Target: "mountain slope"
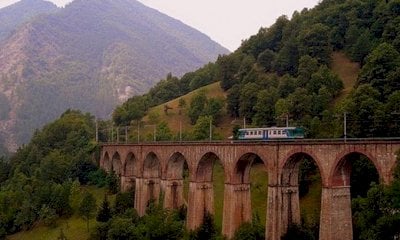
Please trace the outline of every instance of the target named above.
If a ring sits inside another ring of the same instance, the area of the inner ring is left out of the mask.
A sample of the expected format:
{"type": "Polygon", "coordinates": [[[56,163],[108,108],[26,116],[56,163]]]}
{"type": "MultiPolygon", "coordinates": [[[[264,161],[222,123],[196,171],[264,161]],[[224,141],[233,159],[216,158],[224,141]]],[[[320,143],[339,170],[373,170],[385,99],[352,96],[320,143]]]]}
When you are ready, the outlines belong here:
{"type": "MultiPolygon", "coordinates": [[[[193,131],[193,127],[190,123],[190,119],[187,113],[188,109],[180,110],[179,106],[179,102],[183,100],[187,103],[186,108],[189,108],[192,98],[202,92],[206,94],[207,98],[217,98],[222,99],[226,102],[228,101],[227,97],[228,93],[223,91],[220,85],[220,82],[215,82],[190,92],[180,97],[174,99],[153,107],[148,110],[146,115],[141,119],[147,124],[158,124],[165,121],[175,136],[179,132],[180,126],[180,122],[176,120],[181,118],[181,126],[184,132],[189,132],[193,131]],[[171,108],[166,115],[164,112],[164,108],[165,104],[171,108]],[[156,122],[150,120],[156,116],[156,122]]],[[[332,102],[336,104],[348,96],[350,91],[355,85],[359,70],[359,66],[357,63],[353,62],[342,52],[333,52],[331,56],[332,60],[332,71],[342,79],[345,87],[337,97],[332,102]]],[[[228,139],[228,137],[232,136],[232,130],[234,125],[243,126],[243,118],[232,118],[228,113],[224,112],[215,131],[224,139],[228,139]]],[[[152,129],[146,129],[150,131],[152,129]]]]}
{"type": "Polygon", "coordinates": [[[50,2],[41,0],[23,0],[7,7],[0,9],[0,42],[8,37],[11,33],[15,31],[18,26],[27,21],[39,15],[44,14],[48,14],[54,12],[58,10],[57,6],[50,2]]]}
{"type": "MultiPolygon", "coordinates": [[[[307,138],[335,138],[343,136],[343,113],[347,115],[347,135],[353,137],[398,137],[400,133],[398,125],[398,103],[400,99],[399,73],[400,67],[400,30],[399,26],[400,2],[396,0],[388,1],[381,0],[377,1],[362,0],[358,1],[334,1],[326,0],[320,2],[315,8],[293,13],[291,20],[285,16],[279,17],[275,24],[267,28],[261,28],[257,34],[244,41],[234,53],[222,56],[208,69],[202,69],[186,74],[181,79],[168,78],[149,91],[147,95],[141,98],[132,98],[115,110],[113,116],[114,124],[122,126],[128,125],[133,121],[140,121],[148,108],[144,107],[138,112],[136,106],[153,106],[162,104],[196,89],[204,83],[219,81],[226,94],[226,111],[232,118],[246,119],[246,124],[254,126],[285,126],[287,117],[290,125],[303,127],[307,138]]],[[[209,114],[203,110],[202,114],[209,114]]]]}
{"type": "Polygon", "coordinates": [[[134,0],[77,0],[55,13],[36,18],[22,26],[0,46],[0,91],[8,101],[0,104],[10,106],[10,110],[0,119],[2,127],[0,133],[6,138],[8,148],[14,149],[19,143],[26,142],[34,129],[51,120],[68,108],[77,108],[94,113],[100,117],[107,117],[115,105],[135,94],[144,93],[159,79],[169,72],[179,75],[199,67],[228,51],[203,34],[190,27],[155,10],[149,8],[134,0]]]}

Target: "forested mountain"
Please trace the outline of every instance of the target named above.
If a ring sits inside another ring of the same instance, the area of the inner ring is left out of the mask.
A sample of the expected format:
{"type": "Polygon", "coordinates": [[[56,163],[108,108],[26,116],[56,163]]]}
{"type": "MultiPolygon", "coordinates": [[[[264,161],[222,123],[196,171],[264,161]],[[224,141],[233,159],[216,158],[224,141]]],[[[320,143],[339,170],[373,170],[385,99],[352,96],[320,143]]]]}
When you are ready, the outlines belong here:
{"type": "MultiPolygon", "coordinates": [[[[108,116],[116,104],[134,95],[143,93],[169,72],[180,75],[215,59],[220,54],[228,53],[226,49],[214,42],[208,37],[192,28],[153,9],[148,8],[135,0],[76,0],[56,12],[35,18],[22,26],[0,44],[0,103],[1,107],[0,117],[1,133],[8,147],[14,150],[18,143],[26,142],[34,129],[53,119],[67,108],[76,108],[91,112],[100,117],[108,116]]],[[[37,7],[39,2],[43,5],[49,4],[39,0],[30,0],[5,9],[2,11],[17,13],[24,10],[25,6],[31,4],[37,7]]]]}
{"type": "Polygon", "coordinates": [[[365,0],[349,1],[325,0],[312,9],[305,9],[292,15],[291,19],[285,16],[278,18],[275,24],[267,28],[261,28],[257,34],[244,41],[240,47],[232,54],[219,57],[215,64],[210,64],[194,72],[186,74],[181,78],[168,78],[161,82],[142,97],[132,98],[114,111],[114,122],[123,125],[128,123],[133,119],[140,119],[146,111],[146,106],[153,106],[172,99],[198,87],[214,81],[221,81],[221,87],[227,92],[226,111],[234,118],[246,118],[248,124],[255,126],[265,126],[284,125],[288,115],[290,125],[300,126],[305,129],[307,137],[343,137],[343,114],[347,112],[348,128],[348,135],[355,137],[377,137],[400,136],[400,129],[398,121],[400,94],[400,35],[400,0],[365,0]],[[360,66],[360,73],[354,72],[355,83],[345,85],[350,89],[344,90],[343,80],[332,69],[332,57],[344,54],[351,60],[360,66]]]}
{"type": "Polygon", "coordinates": [[[33,18],[42,14],[47,14],[52,13],[58,10],[57,6],[50,2],[41,0],[22,0],[7,7],[0,9],[0,42],[8,37],[22,24],[32,19],[33,18]]]}

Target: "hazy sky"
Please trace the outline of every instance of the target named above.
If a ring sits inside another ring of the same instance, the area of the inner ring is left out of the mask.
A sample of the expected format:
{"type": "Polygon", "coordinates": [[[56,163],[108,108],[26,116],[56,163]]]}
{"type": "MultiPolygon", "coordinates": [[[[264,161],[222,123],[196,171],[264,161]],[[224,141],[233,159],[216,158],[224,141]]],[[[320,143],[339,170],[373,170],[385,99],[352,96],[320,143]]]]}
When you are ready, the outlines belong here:
{"type": "MultiPolygon", "coordinates": [[[[305,7],[309,8],[315,6],[320,0],[138,0],[146,5],[156,9],[189,25],[203,32],[222,45],[233,51],[239,47],[242,40],[246,39],[257,32],[260,28],[269,26],[275,22],[276,18],[284,14],[290,17],[295,10],[301,10],[305,7]]],[[[12,3],[19,1],[17,0],[0,0],[0,8],[12,3]]],[[[63,6],[72,0],[50,0],[59,6],[63,6]]]]}

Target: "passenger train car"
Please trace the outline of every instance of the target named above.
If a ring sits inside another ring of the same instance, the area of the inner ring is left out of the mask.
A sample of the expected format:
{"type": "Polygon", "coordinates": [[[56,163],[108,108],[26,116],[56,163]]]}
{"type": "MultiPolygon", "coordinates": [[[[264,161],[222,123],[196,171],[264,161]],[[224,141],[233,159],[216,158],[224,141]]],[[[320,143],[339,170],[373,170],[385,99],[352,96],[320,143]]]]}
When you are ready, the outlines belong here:
{"type": "Polygon", "coordinates": [[[238,139],[241,140],[265,140],[286,139],[293,139],[304,138],[304,132],[302,128],[294,127],[271,127],[267,128],[249,128],[239,129],[238,139]]]}

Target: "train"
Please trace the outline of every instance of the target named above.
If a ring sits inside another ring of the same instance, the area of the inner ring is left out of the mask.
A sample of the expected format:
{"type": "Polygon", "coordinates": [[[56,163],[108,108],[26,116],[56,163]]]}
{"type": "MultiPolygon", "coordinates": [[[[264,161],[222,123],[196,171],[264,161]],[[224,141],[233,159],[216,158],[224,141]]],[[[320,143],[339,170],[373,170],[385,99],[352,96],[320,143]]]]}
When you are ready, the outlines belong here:
{"type": "Polygon", "coordinates": [[[300,139],[304,138],[304,132],[302,128],[296,127],[269,127],[265,128],[243,128],[238,130],[238,140],[269,140],[300,139]]]}

